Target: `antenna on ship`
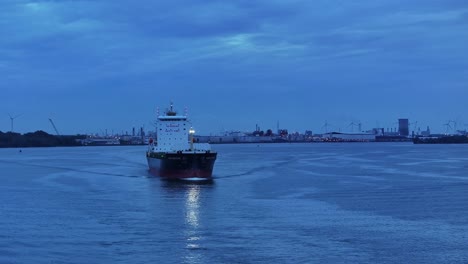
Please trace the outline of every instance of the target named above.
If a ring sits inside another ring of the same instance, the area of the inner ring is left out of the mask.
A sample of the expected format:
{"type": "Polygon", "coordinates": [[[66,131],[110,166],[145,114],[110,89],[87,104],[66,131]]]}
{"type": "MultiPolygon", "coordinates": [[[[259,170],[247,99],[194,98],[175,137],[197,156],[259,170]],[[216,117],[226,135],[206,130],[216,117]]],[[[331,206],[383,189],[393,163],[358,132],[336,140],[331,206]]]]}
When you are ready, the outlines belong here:
{"type": "Polygon", "coordinates": [[[171,100],[170,104],[170,108],[166,113],[167,116],[175,116],[177,114],[173,109],[173,103],[171,100]]]}
{"type": "Polygon", "coordinates": [[[19,117],[23,115],[21,114],[17,115],[14,117],[8,113],[9,117],[10,117],[11,125],[11,131],[9,132],[13,132],[14,124],[14,120],[19,117]]]}

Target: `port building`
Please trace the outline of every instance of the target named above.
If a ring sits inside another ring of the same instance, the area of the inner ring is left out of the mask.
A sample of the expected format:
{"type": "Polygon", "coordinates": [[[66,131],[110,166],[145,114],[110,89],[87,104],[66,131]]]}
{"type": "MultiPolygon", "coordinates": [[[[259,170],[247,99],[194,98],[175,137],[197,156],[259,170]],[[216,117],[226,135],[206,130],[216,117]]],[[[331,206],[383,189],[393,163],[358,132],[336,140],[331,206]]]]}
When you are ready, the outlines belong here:
{"type": "Polygon", "coordinates": [[[409,136],[409,120],[407,119],[399,119],[399,135],[402,136],[409,136]]]}

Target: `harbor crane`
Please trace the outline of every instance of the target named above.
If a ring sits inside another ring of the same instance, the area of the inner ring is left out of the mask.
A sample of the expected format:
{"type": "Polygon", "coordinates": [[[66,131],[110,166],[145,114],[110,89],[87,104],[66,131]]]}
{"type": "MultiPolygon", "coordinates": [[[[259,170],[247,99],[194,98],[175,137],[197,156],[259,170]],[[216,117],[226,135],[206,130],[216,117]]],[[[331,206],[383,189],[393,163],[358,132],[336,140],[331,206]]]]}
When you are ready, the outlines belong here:
{"type": "Polygon", "coordinates": [[[325,128],[325,133],[328,133],[328,127],[331,125],[327,122],[329,121],[325,121],[325,123],[322,127],[322,129],[325,128]]]}
{"type": "Polygon", "coordinates": [[[350,125],[353,133],[354,131],[354,130],[355,125],[358,129],[357,133],[358,131],[359,133],[362,132],[362,124],[359,120],[358,123],[355,123],[354,121],[352,122],[347,126],[350,127],[350,125]]]}
{"type": "Polygon", "coordinates": [[[354,132],[354,126],[357,126],[357,124],[353,122],[351,122],[348,126],[348,127],[352,126],[351,127],[352,132],[354,132]]]}
{"type": "Polygon", "coordinates": [[[58,137],[60,135],[52,119],[50,117],[49,120],[53,127],[58,137]]]}

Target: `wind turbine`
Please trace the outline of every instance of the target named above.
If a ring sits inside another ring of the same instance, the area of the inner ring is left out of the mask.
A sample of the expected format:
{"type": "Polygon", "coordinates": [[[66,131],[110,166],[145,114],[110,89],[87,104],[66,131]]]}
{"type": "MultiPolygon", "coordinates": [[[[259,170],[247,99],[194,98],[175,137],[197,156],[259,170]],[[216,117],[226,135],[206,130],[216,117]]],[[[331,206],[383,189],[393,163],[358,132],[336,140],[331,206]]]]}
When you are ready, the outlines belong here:
{"type": "Polygon", "coordinates": [[[446,127],[446,134],[448,134],[449,129],[452,129],[451,125],[449,124],[453,121],[449,120],[448,122],[443,125],[446,127]]]}
{"type": "Polygon", "coordinates": [[[449,123],[453,123],[454,127],[453,125],[455,132],[457,129],[457,121],[451,120],[449,120],[449,123]]]}
{"type": "Polygon", "coordinates": [[[11,114],[8,114],[10,118],[11,124],[11,131],[9,132],[13,132],[14,124],[14,120],[22,115],[22,114],[17,115],[13,117],[11,114]]]}

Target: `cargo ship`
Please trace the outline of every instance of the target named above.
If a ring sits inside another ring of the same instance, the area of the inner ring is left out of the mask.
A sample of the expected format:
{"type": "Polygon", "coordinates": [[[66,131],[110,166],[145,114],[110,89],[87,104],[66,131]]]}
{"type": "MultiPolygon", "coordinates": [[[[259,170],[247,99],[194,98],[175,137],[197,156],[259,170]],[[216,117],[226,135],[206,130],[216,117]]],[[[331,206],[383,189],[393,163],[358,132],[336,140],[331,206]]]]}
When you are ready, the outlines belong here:
{"type": "Polygon", "coordinates": [[[206,143],[194,143],[194,131],[186,115],[179,115],[174,111],[172,102],[170,107],[164,114],[157,117],[156,128],[156,139],[150,138],[148,148],[146,155],[149,168],[151,174],[167,178],[180,179],[211,179],[214,165],[217,157],[217,153],[211,150],[210,144],[206,143]]]}
{"type": "Polygon", "coordinates": [[[436,137],[432,136],[420,137],[416,137],[413,139],[413,143],[416,144],[468,144],[468,135],[446,135],[444,136],[438,136],[436,137]]]}

